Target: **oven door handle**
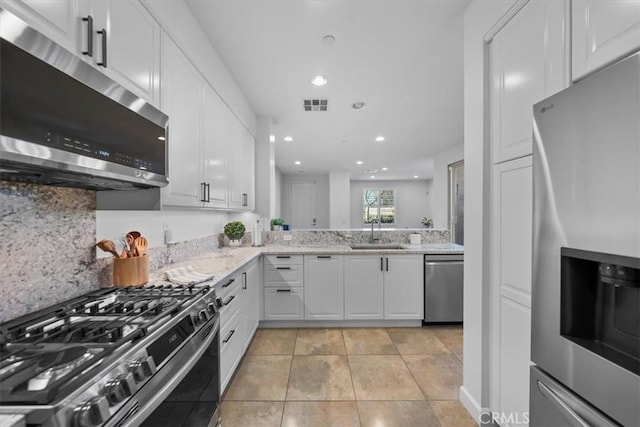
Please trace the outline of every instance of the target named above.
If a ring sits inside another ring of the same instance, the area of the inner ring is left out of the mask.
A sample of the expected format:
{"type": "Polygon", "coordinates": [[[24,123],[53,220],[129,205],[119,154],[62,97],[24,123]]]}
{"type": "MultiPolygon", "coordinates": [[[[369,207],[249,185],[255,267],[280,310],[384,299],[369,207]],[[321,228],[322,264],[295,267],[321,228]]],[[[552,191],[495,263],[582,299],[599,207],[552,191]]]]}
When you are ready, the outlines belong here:
{"type": "Polygon", "coordinates": [[[552,384],[547,385],[536,379],[538,391],[558,410],[573,427],[586,427],[595,426],[612,427],[616,425],[593,411],[579,411],[579,408],[584,407],[583,403],[577,400],[572,396],[558,389],[554,389],[552,384]]]}

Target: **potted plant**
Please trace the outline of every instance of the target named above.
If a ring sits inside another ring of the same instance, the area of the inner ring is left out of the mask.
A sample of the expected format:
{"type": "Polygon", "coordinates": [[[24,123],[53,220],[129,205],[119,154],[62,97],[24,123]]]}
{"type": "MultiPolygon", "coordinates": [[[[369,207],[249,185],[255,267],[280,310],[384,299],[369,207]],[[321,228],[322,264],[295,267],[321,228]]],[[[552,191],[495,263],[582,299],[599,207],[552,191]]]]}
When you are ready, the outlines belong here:
{"type": "Polygon", "coordinates": [[[284,219],[280,218],[275,218],[271,219],[271,227],[272,231],[281,231],[284,223],[284,219]]]}
{"type": "Polygon", "coordinates": [[[424,217],[421,222],[426,228],[433,228],[433,220],[430,218],[424,217]]]}
{"type": "Polygon", "coordinates": [[[246,229],[243,223],[239,221],[233,221],[228,223],[224,227],[224,232],[225,236],[229,239],[229,246],[241,246],[242,239],[245,234],[246,229]]]}

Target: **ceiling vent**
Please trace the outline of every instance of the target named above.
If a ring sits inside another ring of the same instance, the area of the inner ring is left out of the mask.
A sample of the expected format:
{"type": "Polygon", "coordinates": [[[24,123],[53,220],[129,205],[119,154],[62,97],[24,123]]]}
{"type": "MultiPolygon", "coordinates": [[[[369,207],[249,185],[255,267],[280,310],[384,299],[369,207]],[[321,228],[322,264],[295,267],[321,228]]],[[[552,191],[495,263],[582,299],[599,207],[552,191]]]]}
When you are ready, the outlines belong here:
{"type": "Polygon", "coordinates": [[[309,112],[314,111],[328,111],[328,99],[304,99],[303,104],[304,110],[309,112]]]}
{"type": "Polygon", "coordinates": [[[368,174],[375,173],[379,172],[378,171],[377,169],[366,169],[364,172],[368,174]]]}

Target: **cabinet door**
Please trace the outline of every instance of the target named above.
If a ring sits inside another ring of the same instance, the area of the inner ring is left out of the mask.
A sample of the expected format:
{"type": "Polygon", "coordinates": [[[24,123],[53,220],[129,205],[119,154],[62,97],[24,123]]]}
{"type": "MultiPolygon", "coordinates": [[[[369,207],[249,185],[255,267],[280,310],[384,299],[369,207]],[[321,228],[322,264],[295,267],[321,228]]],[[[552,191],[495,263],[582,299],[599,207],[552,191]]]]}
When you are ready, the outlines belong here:
{"type": "Polygon", "coordinates": [[[533,195],[532,172],[532,156],[522,158],[494,166],[492,183],[491,266],[491,306],[499,308],[492,312],[491,326],[492,368],[491,387],[493,391],[491,396],[492,406],[502,413],[521,413],[528,410],[529,398],[530,335],[531,325],[530,317],[532,272],[532,203],[533,195]]]}
{"type": "Polygon", "coordinates": [[[497,163],[532,153],[532,105],[565,88],[568,82],[566,29],[565,2],[550,2],[530,1],[498,32],[490,44],[492,88],[491,86],[491,121],[492,157],[493,163],[497,163]]]}
{"type": "Polygon", "coordinates": [[[68,50],[77,54],[86,48],[86,37],[84,39],[85,43],[80,48],[80,30],[86,36],[87,28],[87,23],[82,21],[81,17],[77,15],[77,0],[1,0],[0,7],[8,10],[26,22],[40,32],[68,50]]]}
{"type": "Polygon", "coordinates": [[[203,100],[202,146],[203,158],[203,181],[209,185],[207,194],[205,206],[215,208],[227,208],[228,165],[225,135],[224,114],[226,107],[218,96],[209,85],[204,83],[203,100]]]}
{"type": "Polygon", "coordinates": [[[240,311],[236,311],[234,315],[229,320],[225,327],[221,328],[220,343],[220,370],[221,394],[225,390],[242,356],[242,343],[239,335],[241,327],[241,322],[240,311]]]}
{"type": "Polygon", "coordinates": [[[385,319],[423,319],[424,292],[423,259],[423,255],[386,255],[384,261],[384,270],[385,319]]]}
{"type": "Polygon", "coordinates": [[[305,319],[310,320],[316,319],[331,320],[340,320],[344,319],[344,292],[343,269],[343,256],[339,255],[304,255],[305,319]]]}
{"type": "Polygon", "coordinates": [[[163,68],[162,77],[163,84],[162,109],[169,117],[168,133],[169,181],[168,186],[162,189],[163,197],[163,205],[190,207],[198,207],[202,206],[203,189],[201,185],[202,179],[202,167],[200,145],[200,114],[202,79],[194,67],[166,34],[163,38],[163,68]]]}
{"type": "Polygon", "coordinates": [[[304,293],[303,288],[299,287],[295,288],[285,287],[287,288],[264,288],[264,316],[265,320],[304,320],[304,293]]]}
{"type": "Polygon", "coordinates": [[[345,303],[345,319],[382,319],[384,316],[384,258],[383,256],[363,255],[346,255],[344,262],[344,281],[345,303]]]}
{"type": "Polygon", "coordinates": [[[260,265],[257,260],[247,267],[246,271],[242,275],[242,287],[243,295],[241,311],[242,312],[243,324],[247,341],[252,338],[258,325],[259,315],[260,309],[259,305],[260,301],[260,265]]]}
{"type": "Polygon", "coordinates": [[[251,133],[244,127],[242,128],[243,134],[242,140],[243,156],[242,156],[245,167],[243,168],[242,183],[242,209],[249,211],[253,211],[255,207],[255,139],[251,133]]]}
{"type": "Polygon", "coordinates": [[[229,208],[234,209],[243,209],[243,176],[246,172],[249,166],[243,162],[243,154],[244,150],[242,141],[244,129],[242,124],[232,112],[227,107],[226,111],[228,130],[228,135],[227,144],[229,148],[229,171],[228,192],[229,208]]]}
{"type": "MultiPolygon", "coordinates": [[[[139,2],[135,0],[110,0],[108,6],[108,21],[104,24],[108,32],[107,43],[107,65],[105,73],[142,98],[154,105],[159,105],[160,75],[160,26],[139,2]]],[[[100,35],[96,36],[97,43],[96,47],[98,60],[103,54],[100,43],[100,35]]]]}
{"type": "Polygon", "coordinates": [[[572,78],[576,80],[599,68],[615,61],[640,48],[640,2],[625,0],[572,0],[572,78]]]}

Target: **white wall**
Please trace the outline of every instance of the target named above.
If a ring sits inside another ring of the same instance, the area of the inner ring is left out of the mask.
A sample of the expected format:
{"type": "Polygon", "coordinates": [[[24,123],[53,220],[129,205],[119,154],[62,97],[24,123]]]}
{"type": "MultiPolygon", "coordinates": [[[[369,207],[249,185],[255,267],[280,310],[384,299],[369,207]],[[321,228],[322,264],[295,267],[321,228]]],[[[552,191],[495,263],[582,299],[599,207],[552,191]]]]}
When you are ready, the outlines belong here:
{"type": "Polygon", "coordinates": [[[350,176],[349,172],[337,171],[331,171],[329,174],[329,181],[330,201],[329,205],[330,213],[330,222],[329,227],[333,229],[343,229],[350,228],[350,176]]]}
{"type": "Polygon", "coordinates": [[[195,18],[190,8],[184,0],[140,0],[144,6],[161,25],[177,45],[211,85],[222,99],[245,125],[252,135],[256,136],[257,119],[255,113],[241,90],[195,18]]]}
{"type": "Polygon", "coordinates": [[[388,227],[418,228],[423,227],[421,221],[425,216],[432,217],[431,194],[432,180],[387,181],[373,180],[366,181],[351,181],[351,221],[350,228],[360,228],[367,227],[362,221],[362,206],[363,190],[367,188],[382,189],[390,189],[395,190],[396,206],[396,224],[388,227]]]}
{"type": "Polygon", "coordinates": [[[448,228],[448,209],[449,199],[448,166],[453,163],[462,160],[464,156],[464,145],[460,144],[445,151],[441,152],[434,156],[434,172],[432,189],[431,194],[434,228],[448,228]]]}
{"type": "Polygon", "coordinates": [[[255,143],[255,212],[263,217],[273,217],[275,212],[275,143],[270,140],[272,121],[269,116],[258,115],[257,133],[255,143]]]}
{"type": "Polygon", "coordinates": [[[291,220],[292,214],[291,185],[294,182],[316,182],[317,197],[316,202],[317,216],[316,229],[329,228],[330,219],[329,204],[329,175],[310,175],[304,174],[294,175],[288,174],[282,176],[282,210],[281,215],[287,224],[291,220]]]}
{"type": "Polygon", "coordinates": [[[488,284],[489,260],[485,254],[489,254],[489,222],[488,213],[490,201],[489,197],[489,162],[488,125],[487,121],[488,101],[486,86],[489,81],[487,55],[487,46],[483,38],[517,0],[472,0],[465,13],[464,58],[464,85],[465,89],[464,106],[465,209],[466,213],[464,222],[465,232],[464,293],[464,348],[463,385],[460,392],[460,398],[465,407],[477,418],[481,411],[489,408],[489,288],[488,284]]]}
{"type": "Polygon", "coordinates": [[[274,213],[272,217],[281,217],[283,209],[282,208],[282,195],[283,175],[279,169],[274,168],[275,176],[274,187],[275,209],[274,213]]]}

